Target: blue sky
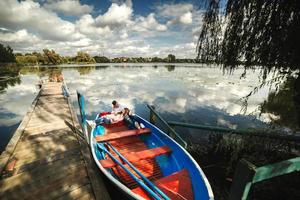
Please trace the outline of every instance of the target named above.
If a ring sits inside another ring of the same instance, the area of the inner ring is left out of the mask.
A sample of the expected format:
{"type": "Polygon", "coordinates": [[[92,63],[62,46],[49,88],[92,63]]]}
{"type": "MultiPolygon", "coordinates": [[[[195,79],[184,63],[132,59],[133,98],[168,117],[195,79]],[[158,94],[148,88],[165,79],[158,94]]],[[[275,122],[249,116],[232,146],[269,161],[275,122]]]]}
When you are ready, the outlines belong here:
{"type": "Polygon", "coordinates": [[[202,16],[201,5],[201,1],[195,0],[184,1],[180,0],[98,0],[42,0],[34,1],[0,0],[0,42],[12,46],[16,52],[23,52],[40,51],[44,48],[53,49],[63,55],[75,55],[77,51],[84,51],[94,55],[103,55],[108,57],[127,56],[138,56],[148,57],[152,56],[165,57],[170,53],[174,54],[180,58],[195,58],[196,54],[196,45],[200,29],[202,16]]]}

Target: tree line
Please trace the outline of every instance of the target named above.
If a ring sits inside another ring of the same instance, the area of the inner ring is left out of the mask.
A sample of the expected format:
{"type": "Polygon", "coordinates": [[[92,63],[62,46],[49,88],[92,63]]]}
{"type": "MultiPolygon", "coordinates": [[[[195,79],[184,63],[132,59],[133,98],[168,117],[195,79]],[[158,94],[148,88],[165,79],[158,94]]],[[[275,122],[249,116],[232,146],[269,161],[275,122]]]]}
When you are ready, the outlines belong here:
{"type": "Polygon", "coordinates": [[[87,53],[81,51],[77,52],[77,56],[62,56],[57,53],[53,50],[45,49],[43,49],[43,53],[35,52],[22,54],[20,53],[15,53],[16,61],[19,64],[28,64],[49,65],[66,64],[75,63],[95,63],[95,61],[93,57],[92,57],[87,53]]]}
{"type": "Polygon", "coordinates": [[[110,58],[103,56],[95,56],[93,57],[87,53],[82,51],[77,52],[76,56],[63,56],[59,54],[53,50],[45,49],[41,52],[23,53],[25,54],[19,53],[13,53],[13,49],[9,46],[5,46],[0,43],[0,63],[16,63],[22,65],[53,65],[62,64],[85,63],[152,63],[156,62],[171,63],[196,63],[199,61],[195,59],[177,59],[175,55],[171,54],[164,58],[156,57],[122,57],[110,58]]]}

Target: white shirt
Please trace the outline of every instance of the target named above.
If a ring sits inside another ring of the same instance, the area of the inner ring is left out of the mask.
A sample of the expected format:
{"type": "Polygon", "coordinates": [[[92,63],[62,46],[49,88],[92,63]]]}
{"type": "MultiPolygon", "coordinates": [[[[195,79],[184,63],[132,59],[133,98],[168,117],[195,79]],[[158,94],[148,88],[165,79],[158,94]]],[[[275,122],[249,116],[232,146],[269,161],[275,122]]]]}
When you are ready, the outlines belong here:
{"type": "Polygon", "coordinates": [[[122,111],[125,107],[122,105],[118,103],[117,102],[118,107],[112,107],[112,112],[110,112],[115,114],[119,112],[123,112],[122,111]]]}

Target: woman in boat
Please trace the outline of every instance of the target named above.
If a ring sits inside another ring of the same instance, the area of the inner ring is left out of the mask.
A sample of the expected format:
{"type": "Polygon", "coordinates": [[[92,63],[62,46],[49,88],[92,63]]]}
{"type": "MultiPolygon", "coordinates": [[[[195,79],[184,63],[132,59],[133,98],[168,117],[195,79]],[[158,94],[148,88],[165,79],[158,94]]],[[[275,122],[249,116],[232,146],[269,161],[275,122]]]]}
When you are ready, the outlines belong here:
{"type": "Polygon", "coordinates": [[[125,107],[122,111],[122,114],[124,118],[124,122],[130,127],[132,128],[134,127],[138,129],[145,128],[145,126],[141,123],[140,125],[139,123],[135,121],[135,122],[132,120],[130,116],[132,115],[131,111],[129,110],[130,109],[125,107]]]}
{"type": "Polygon", "coordinates": [[[131,110],[130,112],[129,108],[125,108],[122,110],[122,114],[124,118],[124,122],[128,125],[130,126],[134,126],[134,122],[132,120],[129,115],[131,115],[131,110]]]}

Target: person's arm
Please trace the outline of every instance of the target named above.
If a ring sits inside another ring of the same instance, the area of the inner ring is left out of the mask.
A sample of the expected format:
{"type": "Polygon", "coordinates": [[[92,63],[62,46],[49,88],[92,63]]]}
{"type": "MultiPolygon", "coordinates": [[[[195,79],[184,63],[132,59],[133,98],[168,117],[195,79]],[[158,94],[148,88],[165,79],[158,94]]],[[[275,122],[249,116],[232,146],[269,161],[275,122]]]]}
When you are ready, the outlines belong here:
{"type": "Polygon", "coordinates": [[[116,110],[113,106],[112,109],[111,114],[116,114],[116,110]]]}

